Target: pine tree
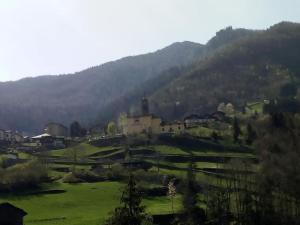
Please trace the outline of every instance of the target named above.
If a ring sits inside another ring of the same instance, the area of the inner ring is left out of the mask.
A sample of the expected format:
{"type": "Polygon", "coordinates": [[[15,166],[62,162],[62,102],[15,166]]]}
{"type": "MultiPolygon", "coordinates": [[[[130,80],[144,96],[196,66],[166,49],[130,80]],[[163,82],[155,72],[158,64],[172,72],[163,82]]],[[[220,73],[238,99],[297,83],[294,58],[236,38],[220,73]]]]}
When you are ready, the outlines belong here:
{"type": "Polygon", "coordinates": [[[194,171],[195,169],[195,164],[192,162],[190,162],[189,167],[187,173],[186,181],[184,187],[183,199],[182,206],[183,204],[183,209],[181,221],[181,224],[188,225],[196,225],[203,224],[205,216],[203,215],[205,214],[203,210],[198,206],[198,193],[196,180],[194,171]]]}
{"type": "Polygon", "coordinates": [[[219,136],[216,132],[217,131],[213,131],[211,134],[211,137],[214,142],[218,142],[219,136]]]}
{"type": "Polygon", "coordinates": [[[130,174],[128,183],[124,190],[120,202],[121,200],[121,207],[117,207],[114,211],[111,217],[106,221],[105,225],[140,225],[145,224],[149,225],[152,224],[151,219],[145,212],[145,210],[144,206],[141,206],[142,199],[140,194],[137,188],[136,182],[134,176],[130,174]]]}
{"type": "Polygon", "coordinates": [[[242,133],[242,132],[239,125],[238,119],[235,117],[234,116],[233,131],[233,138],[235,143],[237,143],[239,141],[239,137],[242,133]]]}
{"type": "Polygon", "coordinates": [[[251,145],[256,138],[257,138],[257,134],[256,133],[252,127],[250,123],[248,123],[247,126],[247,134],[246,143],[249,145],[251,145]]]}

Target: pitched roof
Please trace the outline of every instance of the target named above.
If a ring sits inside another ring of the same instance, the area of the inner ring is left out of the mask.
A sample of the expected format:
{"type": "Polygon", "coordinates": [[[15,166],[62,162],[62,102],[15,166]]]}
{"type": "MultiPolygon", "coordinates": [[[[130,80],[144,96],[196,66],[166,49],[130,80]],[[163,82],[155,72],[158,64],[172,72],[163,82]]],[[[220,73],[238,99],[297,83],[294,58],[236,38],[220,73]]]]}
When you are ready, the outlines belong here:
{"type": "Polygon", "coordinates": [[[21,217],[23,217],[27,215],[27,213],[23,210],[14,206],[11,204],[7,202],[5,203],[0,204],[0,221],[1,219],[1,215],[5,215],[7,217],[13,217],[17,215],[21,217]]]}
{"type": "Polygon", "coordinates": [[[50,137],[52,136],[46,133],[45,133],[37,136],[32,137],[32,139],[40,139],[44,137],[50,137]]]}

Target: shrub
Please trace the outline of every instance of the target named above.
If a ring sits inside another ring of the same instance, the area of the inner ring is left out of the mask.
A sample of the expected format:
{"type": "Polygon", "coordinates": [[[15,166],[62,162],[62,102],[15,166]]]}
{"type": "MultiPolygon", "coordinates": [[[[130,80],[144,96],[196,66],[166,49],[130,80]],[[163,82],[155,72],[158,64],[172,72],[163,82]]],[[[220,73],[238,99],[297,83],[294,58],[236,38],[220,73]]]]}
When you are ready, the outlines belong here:
{"type": "Polygon", "coordinates": [[[75,174],[71,172],[67,174],[63,177],[62,181],[65,183],[79,183],[83,182],[83,180],[77,177],[76,174],[75,174]]]}
{"type": "Polygon", "coordinates": [[[24,190],[28,188],[31,188],[36,187],[41,183],[46,180],[48,176],[48,172],[46,166],[36,160],[32,160],[32,161],[25,163],[15,165],[5,169],[0,169],[0,190],[3,191],[7,191],[24,190]]]}

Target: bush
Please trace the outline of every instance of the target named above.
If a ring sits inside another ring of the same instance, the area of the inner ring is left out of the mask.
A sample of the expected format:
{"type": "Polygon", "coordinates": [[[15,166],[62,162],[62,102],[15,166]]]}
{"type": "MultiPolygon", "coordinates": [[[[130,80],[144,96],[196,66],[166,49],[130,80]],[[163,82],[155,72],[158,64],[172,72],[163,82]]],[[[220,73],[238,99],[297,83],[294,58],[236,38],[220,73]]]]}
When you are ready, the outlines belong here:
{"type": "Polygon", "coordinates": [[[37,187],[37,186],[48,178],[48,172],[46,166],[36,160],[32,160],[32,161],[25,163],[15,165],[5,169],[0,169],[0,191],[9,191],[22,190],[22,191],[29,188],[37,187]]]}
{"type": "Polygon", "coordinates": [[[63,178],[63,182],[68,183],[73,183],[90,182],[88,183],[95,182],[103,181],[107,180],[106,177],[100,176],[90,171],[89,171],[79,170],[81,171],[77,171],[66,174],[63,178]]]}
{"type": "Polygon", "coordinates": [[[79,183],[83,182],[83,180],[77,177],[76,174],[75,174],[71,172],[67,174],[63,177],[62,181],[65,183],[79,183]]]}

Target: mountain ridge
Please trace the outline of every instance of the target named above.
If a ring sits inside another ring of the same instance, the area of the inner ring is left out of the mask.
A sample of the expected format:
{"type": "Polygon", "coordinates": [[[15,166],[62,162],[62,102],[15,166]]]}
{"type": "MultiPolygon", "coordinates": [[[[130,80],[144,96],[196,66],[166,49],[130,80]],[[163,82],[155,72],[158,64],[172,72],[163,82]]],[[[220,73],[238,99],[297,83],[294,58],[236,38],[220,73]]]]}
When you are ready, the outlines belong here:
{"type": "Polygon", "coordinates": [[[138,86],[140,83],[158,75],[165,70],[171,67],[181,65],[186,65],[190,63],[199,56],[200,58],[202,45],[191,42],[174,43],[174,44],[155,52],[141,55],[125,57],[116,61],[106,63],[99,66],[94,66],[71,75],[43,76],[32,78],[27,78],[12,82],[4,82],[0,83],[0,127],[7,129],[25,130],[30,133],[37,133],[43,128],[43,124],[51,121],[55,121],[63,123],[67,125],[73,120],[78,120],[86,124],[93,120],[102,107],[122,95],[138,86]]]}
{"type": "Polygon", "coordinates": [[[193,112],[200,113],[215,110],[219,102],[232,102],[238,109],[246,102],[276,96],[279,92],[280,87],[290,81],[290,75],[285,76],[286,70],[299,71],[297,54],[298,46],[298,34],[299,24],[284,22],[272,26],[266,30],[251,30],[228,27],[220,31],[204,45],[193,42],[176,42],[164,48],[151,53],[135,56],[129,56],[97,66],[91,67],[76,73],[68,75],[46,76],[35,78],[29,78],[9,83],[0,83],[0,127],[7,129],[23,130],[29,133],[37,133],[41,131],[45,123],[53,121],[69,125],[72,121],[77,120],[87,126],[91,126],[97,123],[103,125],[112,119],[116,119],[121,112],[133,112],[138,110],[139,100],[145,92],[149,95],[152,111],[157,114],[170,120],[181,118],[186,114],[193,112]],[[282,52],[289,61],[279,58],[282,52]],[[257,91],[255,87],[261,87],[263,91],[257,91]],[[282,74],[278,77],[273,75],[277,73],[282,74]],[[267,73],[265,67],[269,68],[267,73]],[[178,107],[173,105],[179,103],[178,107]],[[273,87],[270,83],[274,82],[273,87]]]}

